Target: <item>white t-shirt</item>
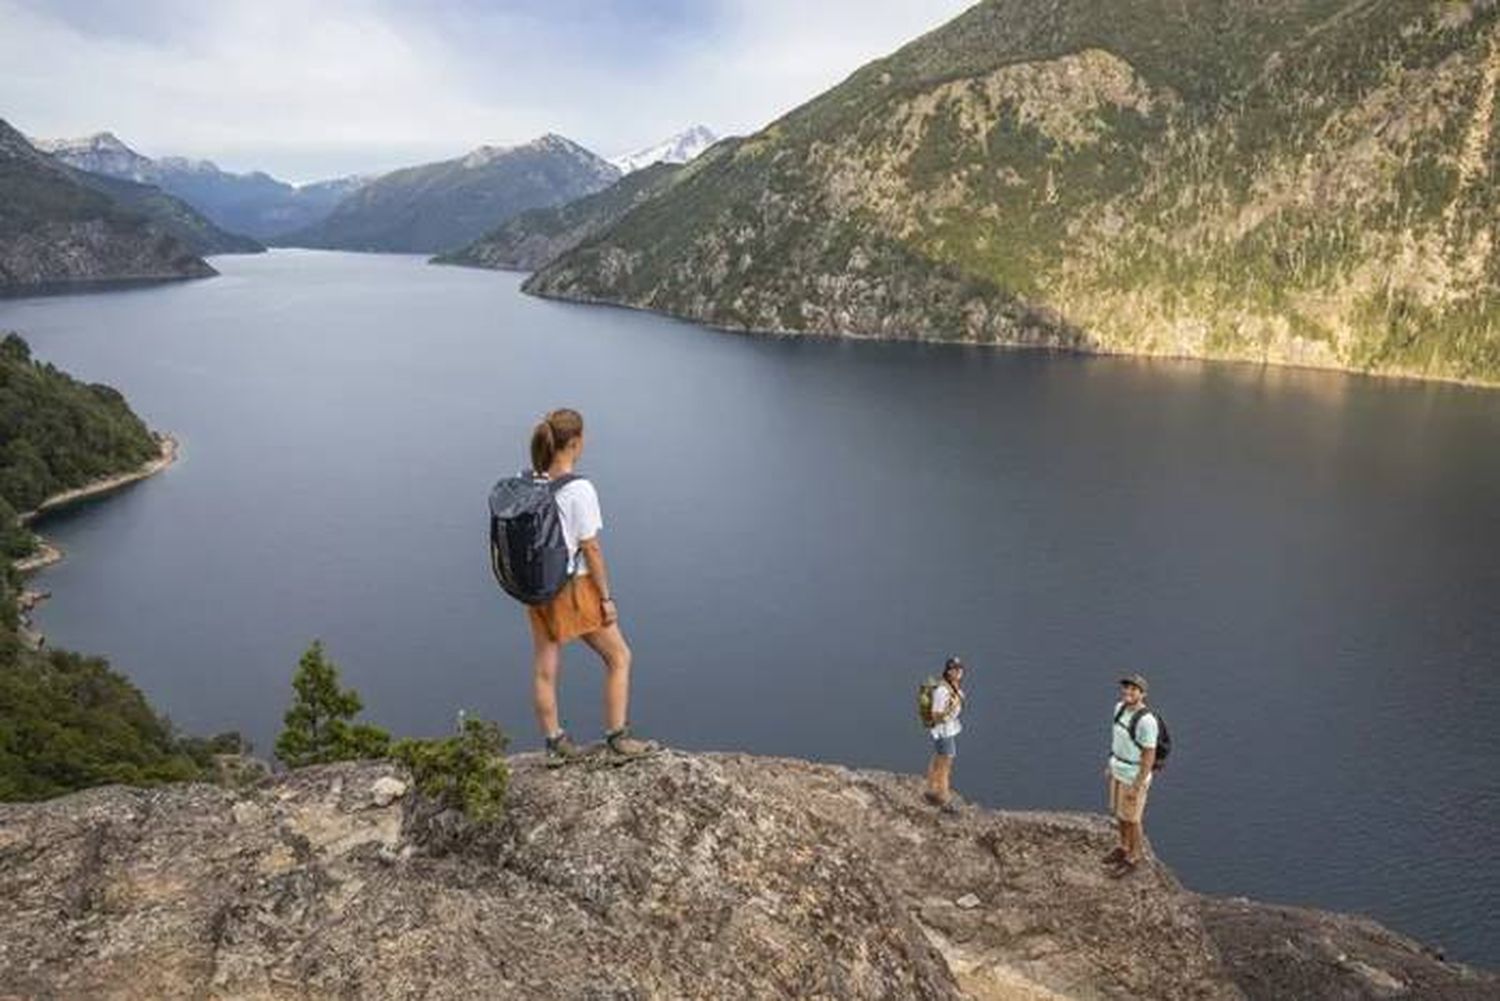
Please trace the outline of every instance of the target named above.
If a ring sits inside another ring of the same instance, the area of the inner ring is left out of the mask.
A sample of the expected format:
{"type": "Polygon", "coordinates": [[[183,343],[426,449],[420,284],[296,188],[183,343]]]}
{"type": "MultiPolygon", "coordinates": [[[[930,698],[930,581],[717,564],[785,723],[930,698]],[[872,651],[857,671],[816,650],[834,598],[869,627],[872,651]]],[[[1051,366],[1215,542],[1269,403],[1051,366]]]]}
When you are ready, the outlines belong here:
{"type": "Polygon", "coordinates": [[[592,483],[584,478],[569,483],[558,490],[555,499],[560,512],[563,535],[569,551],[569,573],[573,575],[587,575],[586,561],[579,556],[580,543],[594,538],[603,527],[602,515],[597,493],[592,483]]]}
{"type": "MultiPolygon", "coordinates": [[[[930,736],[935,739],[957,736],[963,729],[958,717],[962,710],[962,699],[959,699],[958,705],[952,715],[930,729],[930,736]]],[[[950,701],[954,699],[953,691],[946,681],[941,681],[933,691],[932,704],[933,716],[940,716],[948,710],[950,701]]]]}

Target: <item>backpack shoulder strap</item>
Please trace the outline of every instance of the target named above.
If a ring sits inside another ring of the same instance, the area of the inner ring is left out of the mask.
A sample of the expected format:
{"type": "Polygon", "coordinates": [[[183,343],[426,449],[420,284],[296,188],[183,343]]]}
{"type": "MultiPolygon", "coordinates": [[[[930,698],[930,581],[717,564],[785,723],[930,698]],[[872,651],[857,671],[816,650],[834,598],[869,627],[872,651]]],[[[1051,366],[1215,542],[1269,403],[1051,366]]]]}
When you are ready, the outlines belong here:
{"type": "Polygon", "coordinates": [[[583,475],[574,473],[569,473],[554,479],[549,479],[547,482],[548,487],[554,496],[564,487],[573,482],[586,479],[583,475]]]}
{"type": "Polygon", "coordinates": [[[1140,743],[1136,736],[1137,728],[1139,722],[1141,718],[1152,711],[1147,707],[1144,706],[1132,713],[1128,726],[1129,735],[1132,741],[1140,747],[1140,743]]]}

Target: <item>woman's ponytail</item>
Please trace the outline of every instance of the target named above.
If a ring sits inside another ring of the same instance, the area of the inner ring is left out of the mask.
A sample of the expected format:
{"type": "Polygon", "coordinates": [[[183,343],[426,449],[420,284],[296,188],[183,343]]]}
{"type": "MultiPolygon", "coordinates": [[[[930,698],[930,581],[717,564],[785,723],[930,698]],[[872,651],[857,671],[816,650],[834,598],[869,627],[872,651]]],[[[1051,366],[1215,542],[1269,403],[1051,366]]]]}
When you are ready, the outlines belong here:
{"type": "Polygon", "coordinates": [[[583,418],[577,411],[565,408],[556,410],[548,414],[534,427],[531,439],[530,450],[533,471],[537,474],[545,474],[551,466],[558,452],[583,433],[583,418]]]}

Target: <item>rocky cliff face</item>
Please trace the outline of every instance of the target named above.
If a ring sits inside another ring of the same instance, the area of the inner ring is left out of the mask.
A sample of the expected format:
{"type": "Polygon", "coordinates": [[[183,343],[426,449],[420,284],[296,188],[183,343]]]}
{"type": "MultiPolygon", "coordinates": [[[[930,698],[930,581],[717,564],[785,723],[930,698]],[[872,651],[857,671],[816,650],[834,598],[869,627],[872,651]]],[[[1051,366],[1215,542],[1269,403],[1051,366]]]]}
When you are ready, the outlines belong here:
{"type": "Polygon", "coordinates": [[[285,237],[283,242],[296,246],[369,251],[435,253],[465,246],[520,212],[535,208],[559,205],[604,189],[620,178],[619,169],[562,136],[549,134],[515,147],[480,147],[461,158],[395,171],[372,181],[341,200],[331,214],[316,225],[285,237]]]}
{"type": "Polygon", "coordinates": [[[618,769],[575,767],[548,773],[532,755],[516,758],[508,814],[499,828],[479,834],[412,801],[392,765],[362,764],[304,770],[237,793],[201,784],[148,791],[110,787],[40,804],[0,806],[0,996],[27,998],[646,998],[1141,999],[1494,998],[1500,979],[1432,958],[1413,944],[1360,920],[1198,898],[1157,864],[1121,883],[1106,879],[1097,858],[1112,842],[1102,817],[977,811],[946,818],[922,804],[916,779],[780,760],[673,753],[618,769]]]}
{"type": "Polygon", "coordinates": [[[137,212],[130,211],[106,194],[79,182],[73,171],[32,147],[18,132],[0,120],[0,292],[15,292],[55,285],[64,286],[103,281],[154,280],[210,276],[217,272],[176,238],[137,212]]]}
{"type": "Polygon", "coordinates": [[[1238,359],[1500,382],[1499,142],[1494,138],[1500,75],[1500,7],[1492,0],[1269,0],[1255,4],[1200,0],[986,0],[949,25],[907,46],[741,143],[720,145],[692,164],[683,181],[538,274],[528,287],[539,294],[652,308],[726,327],[1068,347],[1091,351],[1238,359]]]}

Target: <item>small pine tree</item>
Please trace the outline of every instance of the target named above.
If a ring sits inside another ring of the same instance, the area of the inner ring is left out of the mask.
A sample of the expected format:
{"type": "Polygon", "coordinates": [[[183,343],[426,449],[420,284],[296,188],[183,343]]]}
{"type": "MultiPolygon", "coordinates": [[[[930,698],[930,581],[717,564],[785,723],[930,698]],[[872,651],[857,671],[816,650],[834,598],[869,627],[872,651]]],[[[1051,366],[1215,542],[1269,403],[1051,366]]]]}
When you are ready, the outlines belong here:
{"type": "Polygon", "coordinates": [[[351,722],[364,706],[356,691],[340,687],[337,665],[325,657],[321,641],[315,640],[301,658],[293,679],[294,701],[284,716],[284,728],[276,742],[276,756],[290,768],[337,761],[384,757],[389,750],[390,738],[387,732],[370,724],[351,722]]]}

